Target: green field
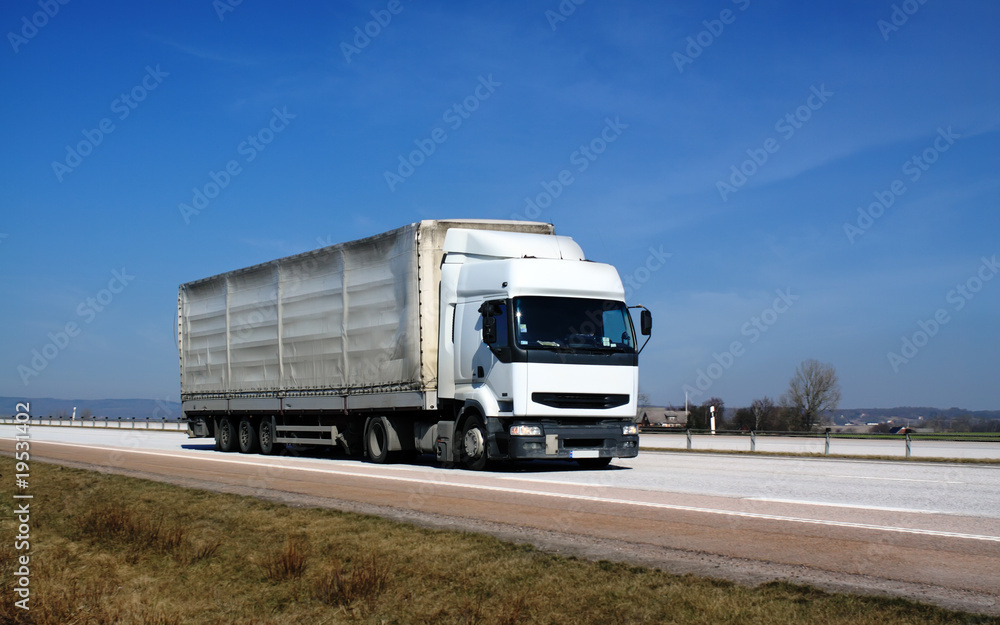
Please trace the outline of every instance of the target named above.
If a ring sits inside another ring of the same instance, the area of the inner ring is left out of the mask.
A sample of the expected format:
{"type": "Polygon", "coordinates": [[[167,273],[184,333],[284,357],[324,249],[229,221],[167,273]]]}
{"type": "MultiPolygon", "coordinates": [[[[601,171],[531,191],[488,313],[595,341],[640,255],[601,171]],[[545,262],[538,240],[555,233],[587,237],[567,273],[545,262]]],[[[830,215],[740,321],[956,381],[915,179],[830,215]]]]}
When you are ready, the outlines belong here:
{"type": "MultiPolygon", "coordinates": [[[[830,623],[883,625],[1000,623],[1000,619],[972,616],[901,600],[832,594],[784,583],[769,583],[756,588],[604,561],[592,562],[558,556],[477,534],[431,530],[374,517],[321,509],[289,507],[252,498],[187,489],[165,484],[32,462],[31,469],[30,611],[17,608],[8,581],[0,605],[0,623],[60,625],[79,624],[276,624],[280,623],[465,624],[571,624],[684,623],[723,624],[830,623]]],[[[1,568],[4,580],[11,580],[21,552],[14,549],[13,460],[3,457],[1,568]]]]}

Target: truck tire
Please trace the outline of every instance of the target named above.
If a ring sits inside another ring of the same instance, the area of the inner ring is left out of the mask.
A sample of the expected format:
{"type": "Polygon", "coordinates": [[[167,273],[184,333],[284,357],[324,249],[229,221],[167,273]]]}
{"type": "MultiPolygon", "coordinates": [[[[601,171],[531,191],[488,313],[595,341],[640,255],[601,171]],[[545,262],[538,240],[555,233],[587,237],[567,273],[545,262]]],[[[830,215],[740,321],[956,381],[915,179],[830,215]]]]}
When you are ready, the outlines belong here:
{"type": "Polygon", "coordinates": [[[248,454],[255,453],[259,450],[259,442],[257,434],[257,429],[254,424],[254,421],[250,418],[243,418],[240,422],[238,428],[238,443],[240,453],[248,454]]]}
{"type": "Polygon", "coordinates": [[[365,447],[369,460],[374,463],[381,464],[385,464],[391,462],[391,455],[389,451],[389,435],[382,417],[371,418],[367,425],[367,430],[365,436],[365,447]]]}
{"type": "Polygon", "coordinates": [[[473,414],[467,418],[462,430],[462,437],[460,441],[460,453],[461,463],[464,468],[477,471],[484,470],[488,463],[488,433],[482,419],[477,415],[473,414]]]}
{"type": "Polygon", "coordinates": [[[602,457],[600,458],[596,458],[578,459],[577,461],[583,469],[602,469],[608,466],[613,459],[609,457],[602,457]]]}
{"type": "Polygon", "coordinates": [[[261,420],[258,429],[258,437],[260,453],[264,455],[271,455],[276,454],[279,450],[278,444],[275,443],[276,434],[274,426],[269,419],[265,418],[261,420]]]}
{"type": "Polygon", "coordinates": [[[216,434],[216,441],[219,450],[223,452],[233,452],[236,448],[236,429],[229,417],[221,417],[218,422],[216,434]]]}

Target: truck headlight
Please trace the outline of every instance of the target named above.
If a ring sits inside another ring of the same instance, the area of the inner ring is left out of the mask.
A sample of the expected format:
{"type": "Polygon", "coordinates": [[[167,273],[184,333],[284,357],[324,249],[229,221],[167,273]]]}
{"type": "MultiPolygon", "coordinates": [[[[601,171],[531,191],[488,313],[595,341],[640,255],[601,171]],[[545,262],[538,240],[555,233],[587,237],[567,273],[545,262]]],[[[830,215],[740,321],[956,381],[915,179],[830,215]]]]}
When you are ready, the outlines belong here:
{"type": "Polygon", "coordinates": [[[628,424],[622,426],[623,435],[638,435],[638,429],[635,424],[628,424]]]}
{"type": "Polygon", "coordinates": [[[511,436],[542,436],[542,430],[540,426],[524,425],[511,425],[509,432],[511,436]]]}

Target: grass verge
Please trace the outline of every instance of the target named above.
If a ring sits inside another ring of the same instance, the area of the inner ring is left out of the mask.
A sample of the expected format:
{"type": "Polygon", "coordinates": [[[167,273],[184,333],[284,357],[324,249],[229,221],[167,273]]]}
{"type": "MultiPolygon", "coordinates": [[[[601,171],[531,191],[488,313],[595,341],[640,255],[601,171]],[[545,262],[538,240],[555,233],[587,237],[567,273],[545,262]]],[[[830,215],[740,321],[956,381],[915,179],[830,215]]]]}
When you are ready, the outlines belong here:
{"type": "MultiPolygon", "coordinates": [[[[345,623],[482,625],[620,623],[778,624],[795,623],[882,625],[1000,623],[1000,619],[973,616],[902,600],[832,594],[786,583],[770,583],[755,588],[604,561],[592,562],[557,556],[477,534],[431,530],[374,517],[321,509],[294,508],[251,498],[193,490],[155,482],[34,462],[31,467],[31,610],[14,607],[15,596],[7,590],[0,597],[0,623],[41,625],[129,623],[154,625],[238,623],[243,625],[345,623]]],[[[13,479],[5,479],[0,487],[0,569],[4,580],[12,579],[19,551],[14,551],[13,479]]],[[[0,458],[0,472],[10,478],[14,470],[11,457],[0,458]]]]}

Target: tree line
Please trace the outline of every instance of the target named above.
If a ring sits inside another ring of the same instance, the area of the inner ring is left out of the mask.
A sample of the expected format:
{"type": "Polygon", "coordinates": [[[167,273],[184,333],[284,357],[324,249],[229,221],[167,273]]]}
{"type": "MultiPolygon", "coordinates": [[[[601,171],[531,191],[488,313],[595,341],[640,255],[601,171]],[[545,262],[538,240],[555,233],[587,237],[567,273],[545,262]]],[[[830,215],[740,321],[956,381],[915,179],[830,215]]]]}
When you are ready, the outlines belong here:
{"type": "Polygon", "coordinates": [[[819,425],[824,414],[831,413],[837,409],[841,396],[839,381],[833,366],[811,359],[805,361],[798,366],[784,394],[776,402],[768,396],[753,400],[750,406],[736,410],[727,421],[724,401],[717,397],[710,398],[698,406],[688,406],[688,429],[709,429],[711,425],[711,407],[715,406],[716,429],[736,429],[752,431],[808,431],[819,425]]]}

